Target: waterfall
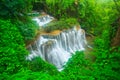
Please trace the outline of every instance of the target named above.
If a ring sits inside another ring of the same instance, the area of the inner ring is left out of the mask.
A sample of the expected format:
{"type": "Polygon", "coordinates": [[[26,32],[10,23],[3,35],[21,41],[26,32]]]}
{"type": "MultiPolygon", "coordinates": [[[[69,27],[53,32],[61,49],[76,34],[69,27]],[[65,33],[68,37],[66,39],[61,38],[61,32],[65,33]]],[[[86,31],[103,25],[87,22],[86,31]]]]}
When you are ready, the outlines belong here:
{"type": "Polygon", "coordinates": [[[87,43],[85,38],[85,34],[84,30],[80,28],[81,29],[77,29],[76,26],[74,28],[67,30],[65,30],[61,32],[57,35],[42,35],[33,43],[35,44],[30,45],[28,48],[30,52],[30,54],[25,58],[28,60],[32,60],[34,58],[39,56],[40,57],[44,60],[47,61],[52,64],[56,66],[58,70],[62,70],[63,68],[63,67],[69,59],[70,58],[73,56],[71,55],[75,53],[75,51],[79,51],[84,50],[87,43]]]}

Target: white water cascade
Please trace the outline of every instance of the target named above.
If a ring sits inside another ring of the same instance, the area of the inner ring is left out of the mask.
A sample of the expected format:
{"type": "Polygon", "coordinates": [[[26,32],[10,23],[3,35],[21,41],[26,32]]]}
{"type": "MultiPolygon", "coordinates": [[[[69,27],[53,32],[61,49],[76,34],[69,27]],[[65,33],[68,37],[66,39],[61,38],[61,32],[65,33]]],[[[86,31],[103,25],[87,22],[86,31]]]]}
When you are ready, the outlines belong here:
{"type": "Polygon", "coordinates": [[[52,21],[53,19],[54,21],[54,18],[48,15],[44,15],[46,16],[34,17],[33,20],[36,21],[39,26],[43,26],[48,23],[52,21]]]}
{"type": "Polygon", "coordinates": [[[63,67],[69,59],[70,58],[72,57],[72,53],[73,55],[75,51],[80,51],[85,49],[85,47],[87,44],[85,36],[85,34],[84,30],[80,28],[81,29],[77,29],[75,26],[74,28],[67,30],[63,31],[57,35],[41,35],[34,43],[34,44],[29,46],[28,48],[30,52],[30,53],[27,57],[28,60],[32,60],[34,58],[39,56],[40,57],[44,60],[49,62],[50,63],[51,63],[56,66],[58,70],[62,70],[63,68],[63,67]]]}

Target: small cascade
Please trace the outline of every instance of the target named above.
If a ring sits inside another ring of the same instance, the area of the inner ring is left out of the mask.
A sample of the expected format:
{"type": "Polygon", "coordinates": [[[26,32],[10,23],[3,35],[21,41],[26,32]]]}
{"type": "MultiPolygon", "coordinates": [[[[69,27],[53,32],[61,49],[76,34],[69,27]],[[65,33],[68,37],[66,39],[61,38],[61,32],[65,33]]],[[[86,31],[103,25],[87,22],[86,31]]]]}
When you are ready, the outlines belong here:
{"type": "Polygon", "coordinates": [[[43,26],[48,23],[54,20],[54,18],[48,15],[43,15],[45,16],[36,17],[35,16],[32,20],[36,21],[39,26],[43,26]]]}
{"type": "Polygon", "coordinates": [[[59,70],[63,69],[63,67],[65,64],[75,51],[79,51],[84,50],[87,43],[86,44],[85,33],[83,29],[79,29],[77,30],[75,26],[73,29],[67,30],[62,32],[58,35],[41,35],[38,40],[34,41],[36,42],[28,48],[30,52],[30,56],[29,54],[27,57],[28,60],[32,60],[34,58],[38,56],[42,58],[44,60],[49,62],[50,63],[54,64],[58,69],[59,70]]]}

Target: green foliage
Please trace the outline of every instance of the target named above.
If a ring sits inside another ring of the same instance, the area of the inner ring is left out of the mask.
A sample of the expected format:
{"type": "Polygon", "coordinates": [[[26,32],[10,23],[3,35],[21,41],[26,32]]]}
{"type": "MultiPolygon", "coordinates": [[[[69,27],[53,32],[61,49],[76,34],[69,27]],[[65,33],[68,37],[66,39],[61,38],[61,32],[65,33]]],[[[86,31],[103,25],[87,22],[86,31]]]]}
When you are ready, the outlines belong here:
{"type": "Polygon", "coordinates": [[[63,71],[64,76],[64,80],[67,80],[65,79],[70,80],[82,80],[95,79],[91,77],[93,76],[89,76],[91,75],[91,70],[90,72],[91,69],[90,62],[84,58],[84,56],[83,52],[78,52],[78,51],[74,54],[76,55],[72,55],[74,56],[68,61],[67,65],[63,71]]]}
{"type": "Polygon", "coordinates": [[[49,74],[54,75],[58,72],[56,68],[54,68],[56,67],[51,64],[42,60],[40,57],[37,57],[31,61],[28,61],[28,68],[31,70],[35,72],[40,71],[42,71],[49,74]]]}
{"type": "Polygon", "coordinates": [[[50,32],[54,30],[60,30],[69,29],[75,26],[76,25],[78,25],[78,23],[76,19],[72,18],[67,18],[69,19],[62,19],[59,21],[57,21],[50,23],[44,27],[44,29],[46,32],[50,32]]]}
{"type": "Polygon", "coordinates": [[[31,4],[33,0],[28,0],[30,1],[26,0],[2,0],[0,3],[0,18],[3,19],[10,19],[13,24],[17,24],[16,25],[21,33],[21,34],[26,42],[26,40],[31,40],[36,34],[37,27],[35,23],[29,19],[28,12],[30,12],[32,8],[32,4],[31,4]]]}
{"type": "MultiPolygon", "coordinates": [[[[68,61],[66,67],[65,65],[65,69],[62,72],[58,73],[59,72],[52,73],[54,72],[49,73],[49,71],[51,71],[48,67],[50,67],[49,65],[43,67],[47,67],[47,68],[42,68],[40,71],[39,72],[39,68],[37,72],[32,72],[34,71],[27,70],[23,72],[20,72],[11,76],[8,77],[7,75],[5,76],[9,78],[7,79],[10,80],[8,79],[17,80],[45,80],[49,78],[49,80],[119,80],[120,78],[119,79],[120,67],[120,61],[119,63],[120,58],[120,54],[118,52],[114,52],[111,54],[109,54],[107,51],[107,55],[108,53],[107,57],[105,57],[101,56],[94,61],[96,62],[92,62],[84,58],[84,56],[83,52],[78,52],[78,50],[74,56],[73,54],[73,57],[68,61]],[[42,69],[44,70],[42,71],[41,71],[42,69]]],[[[46,63],[40,63],[40,66],[38,65],[35,65],[37,66],[32,68],[34,68],[38,67],[37,68],[44,65],[46,63]]],[[[38,62],[34,62],[34,64],[39,64],[38,62]]],[[[101,51],[106,53],[106,50],[103,51],[101,51]]],[[[120,51],[120,49],[117,50],[120,51]]],[[[39,61],[38,58],[37,61],[39,61]]]]}
{"type": "Polygon", "coordinates": [[[5,80],[9,79],[10,75],[9,77],[8,73],[4,72],[5,73],[0,74],[0,80],[5,80]]]}
{"type": "Polygon", "coordinates": [[[119,13],[120,15],[120,1],[118,0],[113,0],[116,6],[115,6],[117,10],[119,13]]]}
{"type": "Polygon", "coordinates": [[[115,5],[113,1],[111,0],[104,1],[98,0],[99,1],[93,0],[88,0],[90,1],[86,0],[84,0],[80,2],[80,5],[81,9],[79,10],[81,22],[81,26],[85,29],[86,29],[86,31],[95,35],[99,36],[105,29],[109,29],[111,28],[110,24],[112,24],[114,20],[115,21],[116,20],[118,16],[116,16],[118,13],[115,7],[115,5]]]}
{"type": "Polygon", "coordinates": [[[59,73],[55,67],[55,66],[52,65],[47,62],[43,61],[40,57],[37,57],[31,61],[26,62],[28,63],[28,70],[19,71],[19,72],[11,76],[9,76],[6,74],[4,74],[0,75],[4,77],[1,77],[1,79],[14,80],[49,80],[47,79],[52,80],[53,80],[55,79],[51,76],[55,76],[59,73]]]}
{"type": "Polygon", "coordinates": [[[0,74],[4,73],[5,72],[9,74],[12,74],[18,72],[22,67],[23,69],[23,64],[25,57],[25,56],[27,53],[24,46],[23,38],[20,33],[16,26],[12,24],[9,20],[1,20],[0,18],[0,34],[1,38],[0,43],[0,74]]]}
{"type": "Polygon", "coordinates": [[[119,52],[114,52],[116,51],[112,52],[109,50],[107,44],[106,47],[108,48],[105,48],[105,44],[106,43],[99,45],[102,46],[104,45],[104,49],[103,47],[98,47],[98,50],[96,47],[96,52],[93,53],[96,54],[96,58],[97,58],[95,62],[92,64],[92,69],[93,67],[92,71],[93,71],[92,75],[95,79],[96,80],[96,79],[99,80],[119,80],[120,78],[119,79],[120,67],[120,61],[119,63],[120,56],[119,52]]]}
{"type": "Polygon", "coordinates": [[[34,38],[37,33],[37,29],[39,28],[37,24],[34,24],[36,23],[30,20],[25,21],[27,22],[18,21],[13,24],[17,24],[16,25],[18,28],[20,32],[23,37],[24,41],[31,40],[34,38]]]}
{"type": "Polygon", "coordinates": [[[98,49],[109,49],[110,47],[110,34],[109,30],[104,30],[102,34],[101,35],[100,34],[98,38],[97,36],[95,40],[94,39],[94,44],[97,50],[98,49]]]}
{"type": "Polygon", "coordinates": [[[4,18],[8,18],[6,19],[11,18],[17,18],[15,17],[19,18],[21,15],[21,17],[26,15],[27,12],[31,10],[32,7],[31,2],[32,0],[27,1],[29,0],[1,0],[0,5],[0,17],[4,18]]]}
{"type": "Polygon", "coordinates": [[[102,35],[95,39],[95,46],[94,51],[95,49],[94,54],[95,54],[97,59],[96,60],[92,65],[92,69],[93,67],[92,71],[93,71],[92,75],[95,79],[96,80],[119,80],[120,78],[118,77],[120,72],[120,63],[119,61],[120,57],[119,50],[111,52],[113,51],[111,51],[110,42],[110,35],[109,37],[110,33],[109,30],[104,30],[104,33],[103,31],[102,35]]]}
{"type": "Polygon", "coordinates": [[[54,16],[59,19],[61,18],[76,17],[78,13],[77,9],[77,5],[75,4],[75,0],[36,0],[35,3],[40,5],[37,5],[38,7],[42,5],[44,6],[42,6],[44,10],[48,13],[52,14],[54,16]]]}
{"type": "MultiPolygon", "coordinates": [[[[120,78],[119,79],[120,67],[120,61],[119,63],[120,58],[120,54],[118,52],[114,52],[110,54],[109,55],[109,51],[104,49],[104,51],[101,47],[101,52],[98,58],[98,55],[97,57],[96,55],[97,59],[96,58],[95,62],[90,62],[90,61],[85,59],[83,53],[79,52],[76,52],[75,56],[74,54],[73,56],[69,61],[67,64],[66,68],[64,68],[66,69],[62,71],[60,75],[63,77],[61,80],[72,80],[70,79],[75,80],[119,80],[120,78]],[[105,54],[104,57],[102,54],[105,54]]],[[[94,53],[97,54],[99,54],[98,52],[94,53]]]]}
{"type": "Polygon", "coordinates": [[[28,70],[24,72],[20,72],[16,74],[11,76],[11,77],[8,78],[8,80],[53,80],[52,76],[51,76],[48,74],[44,72],[33,72],[29,70],[28,70]]]}

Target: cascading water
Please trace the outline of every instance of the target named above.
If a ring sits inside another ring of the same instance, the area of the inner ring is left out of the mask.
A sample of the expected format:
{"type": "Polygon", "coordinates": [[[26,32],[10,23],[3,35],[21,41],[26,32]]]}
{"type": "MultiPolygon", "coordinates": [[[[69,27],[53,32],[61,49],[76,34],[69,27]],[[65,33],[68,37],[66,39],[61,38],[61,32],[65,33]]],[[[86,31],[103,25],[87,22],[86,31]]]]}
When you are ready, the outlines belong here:
{"type": "Polygon", "coordinates": [[[62,70],[64,65],[65,65],[65,64],[75,51],[79,51],[84,50],[87,43],[86,44],[85,33],[83,29],[76,29],[76,27],[73,28],[65,31],[63,31],[57,35],[42,35],[35,41],[33,45],[30,45],[28,49],[29,49],[30,53],[27,57],[28,60],[31,60],[36,57],[39,56],[44,60],[49,62],[50,63],[54,64],[58,69],[58,70],[62,70]]]}
{"type": "Polygon", "coordinates": [[[48,15],[44,15],[46,16],[42,16],[33,18],[34,22],[35,20],[39,26],[43,26],[48,23],[51,22],[54,18],[48,15]]]}

